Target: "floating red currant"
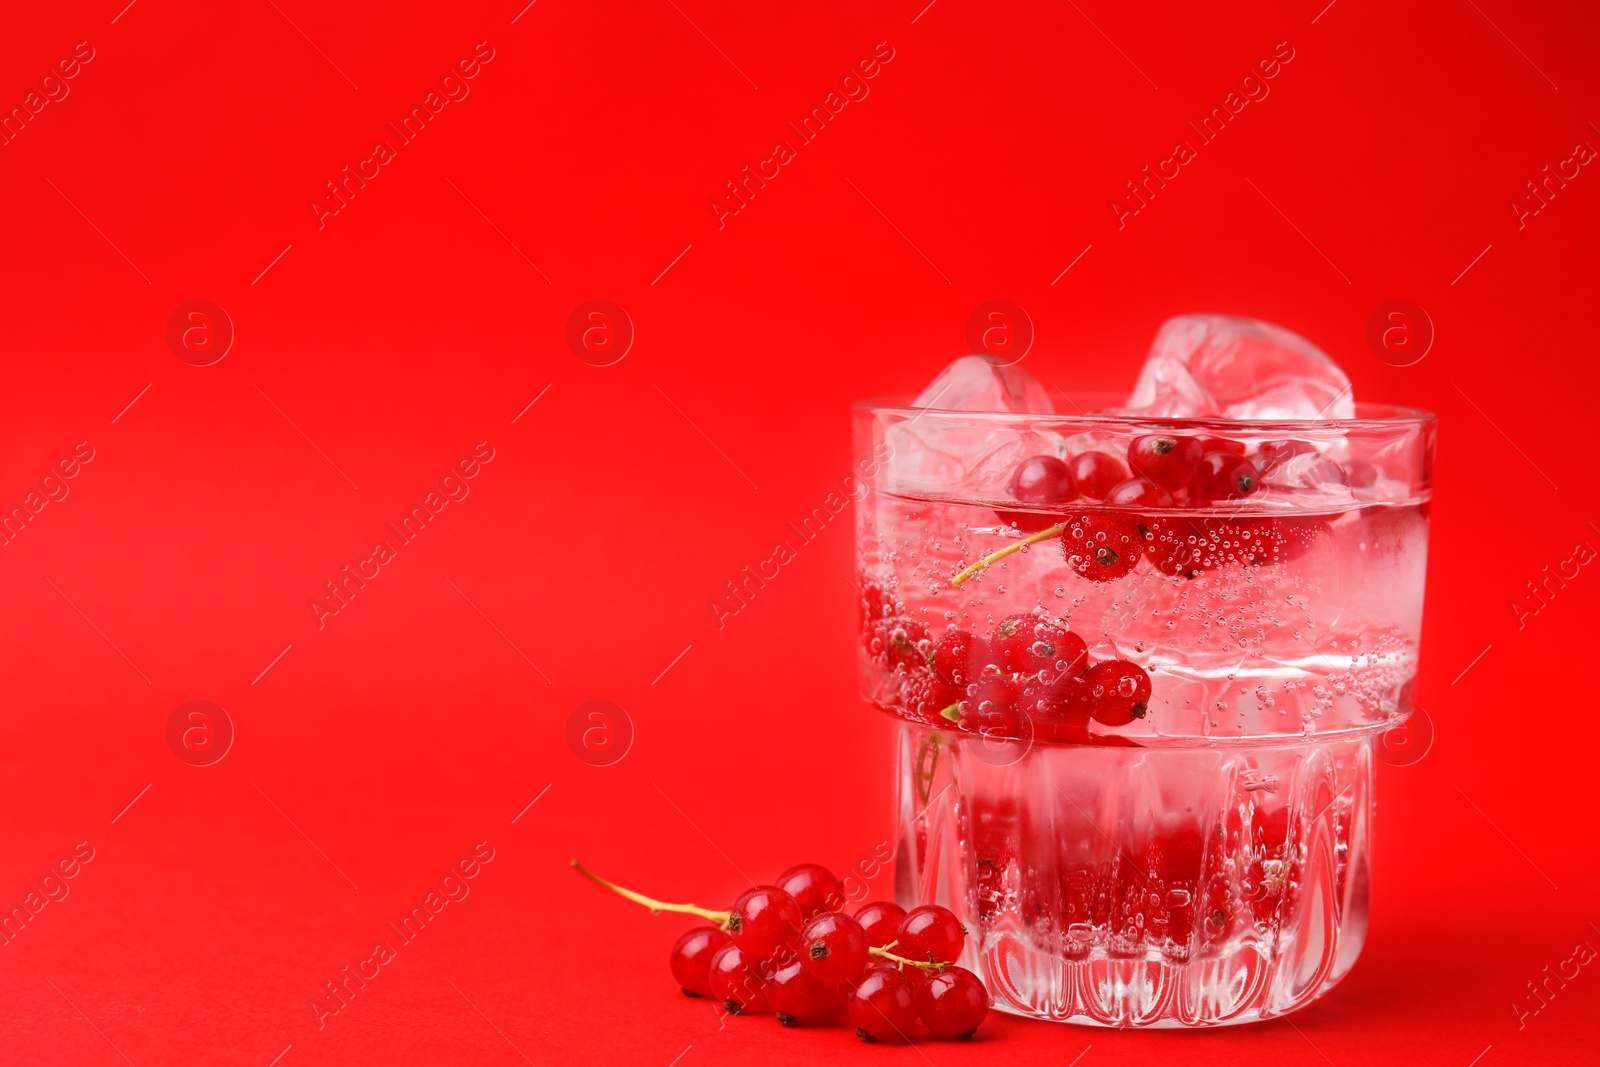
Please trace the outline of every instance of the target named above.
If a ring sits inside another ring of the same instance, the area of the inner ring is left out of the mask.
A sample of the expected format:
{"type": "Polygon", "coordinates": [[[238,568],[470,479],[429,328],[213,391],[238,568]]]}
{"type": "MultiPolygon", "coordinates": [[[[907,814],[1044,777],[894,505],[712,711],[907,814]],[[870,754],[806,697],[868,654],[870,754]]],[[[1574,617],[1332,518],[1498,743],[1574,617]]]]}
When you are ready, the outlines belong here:
{"type": "Polygon", "coordinates": [[[1215,555],[1220,562],[1235,562],[1250,566],[1261,566],[1294,561],[1307,553],[1327,528],[1319,518],[1245,518],[1213,525],[1209,531],[1215,555]]]}
{"type": "Polygon", "coordinates": [[[1052,679],[1062,679],[1081,678],[1087,671],[1090,664],[1086,643],[1082,637],[1072,631],[1065,631],[1056,643],[1055,659],[1049,666],[1047,672],[1052,679]]]}
{"type": "Polygon", "coordinates": [[[910,672],[901,683],[898,696],[901,708],[915,720],[932,725],[940,725],[946,722],[941,716],[946,710],[958,704],[963,695],[963,689],[945,683],[929,670],[910,672]]]}
{"type": "Polygon", "coordinates": [[[933,667],[940,680],[950,685],[964,687],[976,680],[985,665],[996,662],[995,654],[988,641],[982,637],[965,631],[954,630],[944,634],[933,646],[933,667]]]}
{"type": "Polygon", "coordinates": [[[1171,516],[1154,516],[1145,518],[1140,524],[1144,537],[1145,553],[1155,568],[1164,574],[1193,578],[1213,564],[1208,532],[1210,520],[1171,516]]]}
{"type": "MultiPolygon", "coordinates": [[[[1065,504],[1075,499],[1077,493],[1072,475],[1066,463],[1053,456],[1037,455],[1022,461],[1014,472],[1008,487],[1008,493],[1020,503],[1044,507],[1065,504]]],[[[1056,520],[1049,515],[1030,512],[1002,511],[1001,518],[1024,532],[1035,532],[1053,525],[1056,520]]]]}
{"type": "Polygon", "coordinates": [[[694,927],[680,937],[672,950],[670,964],[673,975],[686,995],[703,997],[712,996],[709,976],[711,960],[717,951],[731,941],[722,929],[709,926],[694,927]]]}
{"type": "Polygon", "coordinates": [[[1264,566],[1292,561],[1307,553],[1327,528],[1321,520],[1314,518],[1266,518],[1200,519],[1164,517],[1147,517],[1141,524],[1145,533],[1146,553],[1156,568],[1167,574],[1188,577],[1223,565],[1264,566]]]}
{"type": "Polygon", "coordinates": [[[927,666],[927,653],[931,650],[926,627],[918,621],[897,616],[875,622],[872,631],[869,646],[871,653],[885,670],[892,670],[899,665],[911,670],[927,666]]]}
{"type": "Polygon", "coordinates": [[[1111,581],[1122,577],[1132,571],[1144,550],[1142,534],[1135,519],[1127,515],[1096,513],[1089,513],[1075,516],[1067,522],[1062,538],[1063,553],[1068,563],[1079,575],[1093,581],[1111,581]]]}
{"type": "Polygon", "coordinates": [[[858,602],[862,632],[869,635],[876,624],[891,616],[903,614],[904,608],[898,597],[887,588],[882,579],[875,575],[863,574],[860,583],[860,596],[858,602]]]}
{"type": "Polygon", "coordinates": [[[1119,484],[1112,489],[1104,499],[1107,504],[1118,507],[1131,508],[1165,508],[1173,506],[1174,498],[1170,492],[1147,477],[1133,477],[1119,484]]]}
{"type": "Polygon", "coordinates": [[[1248,448],[1245,443],[1229,439],[1201,435],[1197,438],[1204,453],[1217,452],[1224,452],[1239,456],[1247,455],[1248,448]]]}
{"type": "Polygon", "coordinates": [[[1086,646],[1082,640],[1057,622],[1041,614],[1019,613],[1002,620],[995,629],[992,644],[998,665],[1005,671],[1015,674],[1030,674],[1042,671],[1057,673],[1076,668],[1081,673],[1081,663],[1086,646]]]}
{"type": "Polygon", "coordinates": [[[1018,698],[1018,707],[1038,725],[1042,719],[1056,719],[1084,709],[1084,700],[1087,692],[1085,678],[1090,665],[1086,654],[1081,656],[1075,673],[1047,675],[1024,684],[1018,698]]]}
{"type": "Polygon", "coordinates": [[[929,976],[917,992],[920,1019],[936,1038],[970,1038],[988,1013],[989,1001],[987,991],[977,976],[964,968],[953,966],[929,976]]]}
{"type": "Polygon", "coordinates": [[[958,711],[960,728],[998,740],[1018,740],[1027,738],[1025,719],[1018,707],[1021,684],[1013,678],[996,675],[985,675],[968,687],[967,697],[960,702],[958,711]]]}
{"type": "Polygon", "coordinates": [[[1084,497],[1093,501],[1103,501],[1113,487],[1128,477],[1128,471],[1117,458],[1102,452],[1085,452],[1072,457],[1068,462],[1068,468],[1078,491],[1084,497]]]}
{"type": "Polygon", "coordinates": [[[1147,714],[1152,688],[1148,673],[1136,664],[1121,660],[1107,660],[1092,666],[1085,681],[1089,688],[1088,709],[1093,720],[1108,726],[1123,726],[1147,714]]]}
{"type": "Polygon", "coordinates": [[[1201,461],[1196,486],[1197,494],[1203,502],[1242,498],[1254,494],[1259,486],[1259,471],[1253,462],[1241,455],[1223,451],[1213,451],[1204,455],[1201,461]]]}
{"type": "Polygon", "coordinates": [[[1178,435],[1146,434],[1135,438],[1129,445],[1128,458],[1135,475],[1141,475],[1170,491],[1186,490],[1193,483],[1203,455],[1203,446],[1198,438],[1178,435]]]}

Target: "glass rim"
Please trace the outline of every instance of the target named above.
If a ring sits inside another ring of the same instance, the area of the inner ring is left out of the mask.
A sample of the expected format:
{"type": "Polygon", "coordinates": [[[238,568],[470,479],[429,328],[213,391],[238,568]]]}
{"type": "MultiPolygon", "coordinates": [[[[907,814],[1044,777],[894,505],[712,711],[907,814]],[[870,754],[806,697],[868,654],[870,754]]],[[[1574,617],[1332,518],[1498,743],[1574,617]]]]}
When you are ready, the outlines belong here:
{"type": "MultiPolygon", "coordinates": [[[[953,417],[1001,425],[1012,423],[1035,425],[1053,421],[1082,426],[1104,425],[1107,429],[1154,425],[1183,429],[1211,429],[1258,432],[1262,434],[1311,431],[1330,432],[1388,429],[1400,426],[1424,426],[1438,421],[1437,414],[1423,409],[1373,402],[1356,402],[1357,417],[1348,419],[1233,419],[1220,416],[1158,416],[1138,414],[1119,414],[1115,410],[1073,413],[996,412],[913,406],[904,394],[857,400],[852,407],[856,412],[902,416],[913,419],[925,415],[953,417]]],[[[1065,393],[1055,393],[1059,396],[1073,402],[1065,393]]],[[[1078,394],[1087,398],[1095,394],[1078,394]]]]}

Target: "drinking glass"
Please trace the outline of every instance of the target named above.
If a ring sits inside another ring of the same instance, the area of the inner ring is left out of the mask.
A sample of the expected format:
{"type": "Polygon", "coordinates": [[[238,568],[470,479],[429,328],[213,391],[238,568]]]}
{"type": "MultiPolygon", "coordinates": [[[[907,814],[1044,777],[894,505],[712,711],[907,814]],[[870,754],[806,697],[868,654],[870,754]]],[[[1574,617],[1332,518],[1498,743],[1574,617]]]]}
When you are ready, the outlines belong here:
{"type": "Polygon", "coordinates": [[[1339,983],[1359,955],[1367,927],[1374,774],[1382,737],[1411,715],[1423,594],[1435,420],[1427,412],[1360,404],[1354,420],[1286,422],[966,412],[911,408],[891,399],[855,408],[855,447],[864,485],[856,507],[863,697],[897,719],[897,895],[902,906],[936,902],[954,911],[969,932],[961,963],[982,977],[999,1009],[1038,1018],[1105,1026],[1204,1027],[1266,1019],[1297,1010],[1339,983]],[[1080,475],[1068,499],[1018,499],[1017,470],[1034,457],[1052,457],[1080,475]],[[1190,456],[1197,438],[1201,454],[1226,453],[1188,483],[1164,458],[1190,456]],[[1146,477],[1109,493],[1105,479],[1146,477]]]}

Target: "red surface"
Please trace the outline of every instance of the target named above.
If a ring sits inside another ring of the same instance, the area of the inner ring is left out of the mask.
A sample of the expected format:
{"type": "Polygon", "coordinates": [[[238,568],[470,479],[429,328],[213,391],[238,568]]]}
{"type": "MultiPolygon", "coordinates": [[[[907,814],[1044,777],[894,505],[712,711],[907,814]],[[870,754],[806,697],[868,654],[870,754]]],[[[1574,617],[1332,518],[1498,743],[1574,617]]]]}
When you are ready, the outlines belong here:
{"type": "Polygon", "coordinates": [[[762,1019],[727,1022],[672,989],[664,960],[680,923],[607,899],[567,871],[572,855],[639,887],[712,904],[802,858],[844,868],[869,859],[889,833],[888,724],[854,697],[849,524],[831,526],[720,631],[706,603],[849,473],[848,402],[916,388],[963,348],[968,314],[989,298],[1023,305],[1038,335],[1026,366],[1065,387],[1125,389],[1158,322],[1183,310],[1226,310],[1273,319],[1321,343],[1350,369],[1358,396],[1430,407],[1442,415],[1421,697],[1438,734],[1426,759],[1382,772],[1374,911],[1367,953],[1343,987],[1291,1021],[1213,1034],[1112,1033],[994,1018],[976,1045],[921,1044],[928,1063],[1119,1063],[1560,1063],[1592,1056],[1600,980],[1587,965],[1519,1025],[1512,1004],[1582,942],[1600,948],[1588,671],[1600,582],[1583,567],[1533,611],[1523,587],[1599,539],[1591,406],[1600,178],[1583,165],[1535,214],[1508,207],[1527,182],[1600,141],[1592,7],[1501,3],[1149,5],[816,4],[788,10],[717,2],[351,5],[115,0],[10,9],[0,39],[0,104],[15,106],[82,40],[95,57],[0,150],[3,237],[0,501],[17,505],[81,441],[94,455],[0,554],[5,709],[0,717],[0,901],[19,902],[81,841],[94,855],[0,954],[0,1058],[8,1064],[522,1063],[641,1063],[924,1062],[916,1052],[861,1048],[844,1030],[791,1034],[762,1019]],[[309,602],[482,441],[495,450],[468,488],[320,629],[309,602]],[[483,840],[495,851],[454,902],[321,1029],[310,1003],[483,840]],[[1121,230],[1109,202],[1282,42],[1294,59],[1121,230]],[[721,229],[707,203],[882,43],[894,58],[721,229]],[[323,227],[308,204],[483,41],[495,57],[323,227]],[[586,366],[565,344],[568,315],[591,298],[624,306],[638,336],[614,367],[586,366]],[[1438,331],[1426,359],[1397,369],[1367,349],[1368,316],[1392,298],[1420,303],[1438,331]],[[168,316],[194,298],[224,307],[238,336],[221,363],[191,367],[167,348],[168,316]],[[167,746],[168,717],[193,698],[223,706],[237,734],[221,763],[187,766],[167,746]],[[599,698],[626,708],[635,740],[615,766],[586,766],[566,741],[572,709],[599,698]]]}

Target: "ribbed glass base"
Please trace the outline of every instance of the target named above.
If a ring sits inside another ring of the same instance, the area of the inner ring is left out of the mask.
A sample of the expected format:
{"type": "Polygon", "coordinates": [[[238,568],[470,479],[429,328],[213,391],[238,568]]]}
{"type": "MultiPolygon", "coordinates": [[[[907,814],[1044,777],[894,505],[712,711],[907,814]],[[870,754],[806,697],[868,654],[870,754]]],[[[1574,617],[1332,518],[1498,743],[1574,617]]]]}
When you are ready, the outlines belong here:
{"type": "Polygon", "coordinates": [[[1037,1018],[1103,1026],[1196,1027],[1243,1023],[1293,1012],[1328,990],[1348,972],[1364,941],[1368,909],[1373,733],[1249,746],[1176,748],[1000,744],[972,735],[905,724],[899,730],[899,841],[895,889],[902,905],[933,902],[952,908],[970,932],[963,964],[982,976],[999,1009],[1037,1018]]]}

